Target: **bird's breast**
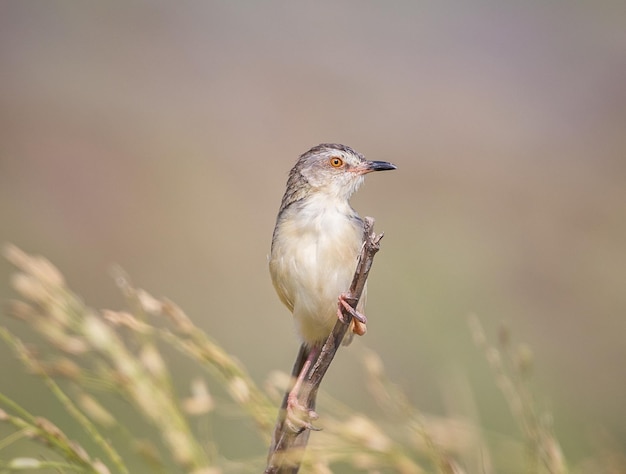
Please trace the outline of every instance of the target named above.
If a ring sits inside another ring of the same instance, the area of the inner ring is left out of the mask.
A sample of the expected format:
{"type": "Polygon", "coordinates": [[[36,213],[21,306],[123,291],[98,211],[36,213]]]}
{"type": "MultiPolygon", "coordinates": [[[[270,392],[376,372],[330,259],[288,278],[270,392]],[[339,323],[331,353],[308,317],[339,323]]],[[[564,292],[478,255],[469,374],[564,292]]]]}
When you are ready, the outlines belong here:
{"type": "Polygon", "coordinates": [[[363,235],[363,227],[362,222],[350,207],[321,206],[314,202],[297,207],[286,209],[283,215],[279,218],[273,241],[270,262],[270,271],[274,285],[281,299],[293,313],[304,340],[327,335],[336,318],[337,299],[340,294],[348,290],[357,264],[357,258],[361,248],[363,235]]]}

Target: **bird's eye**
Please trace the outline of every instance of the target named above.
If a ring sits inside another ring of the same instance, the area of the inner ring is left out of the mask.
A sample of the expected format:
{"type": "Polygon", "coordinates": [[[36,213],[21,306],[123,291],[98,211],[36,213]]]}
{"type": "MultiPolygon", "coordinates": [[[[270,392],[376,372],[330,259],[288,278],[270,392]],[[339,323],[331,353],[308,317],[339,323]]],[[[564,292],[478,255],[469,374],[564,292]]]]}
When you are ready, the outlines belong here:
{"type": "Polygon", "coordinates": [[[332,167],[338,168],[342,166],[343,165],[343,161],[341,158],[337,157],[331,157],[330,159],[330,163],[332,167]]]}

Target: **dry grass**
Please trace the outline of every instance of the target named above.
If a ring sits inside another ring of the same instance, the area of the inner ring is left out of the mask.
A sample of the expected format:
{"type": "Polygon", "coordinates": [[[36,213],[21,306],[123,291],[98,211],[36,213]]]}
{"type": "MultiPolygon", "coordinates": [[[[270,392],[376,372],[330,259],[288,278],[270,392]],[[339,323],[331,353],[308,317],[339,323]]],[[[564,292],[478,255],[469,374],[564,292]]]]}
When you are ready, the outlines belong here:
{"type": "MultiPolygon", "coordinates": [[[[260,439],[268,445],[280,398],[288,381],[286,373],[271,374],[264,390],[258,387],[243,366],[207,335],[173,302],[154,298],[144,290],[135,288],[121,270],[116,271],[115,282],[127,300],[127,310],[93,310],[68,288],[61,273],[45,258],[29,255],[13,246],[5,247],[5,256],[17,269],[11,284],[20,298],[10,303],[8,315],[21,320],[45,341],[36,347],[25,343],[5,327],[0,326],[0,336],[28,370],[40,377],[48,392],[58,400],[67,414],[31,413],[0,392],[0,422],[12,428],[12,434],[0,441],[0,472],[25,471],[127,473],[130,465],[144,464],[144,472],[181,472],[204,474],[227,472],[261,472],[265,462],[265,452],[250,459],[226,459],[217,452],[212,441],[194,431],[194,421],[223,408],[207,389],[207,378],[221,385],[245,417],[252,422],[260,439]],[[158,446],[140,437],[110,405],[111,394],[124,400],[161,437],[158,446]],[[167,345],[187,357],[196,374],[189,380],[188,395],[180,396],[163,350],[167,345]],[[8,446],[28,439],[38,444],[29,458],[7,458],[8,446]],[[81,443],[71,439],[57,426],[68,414],[82,429],[81,443]],[[127,445],[133,446],[133,460],[120,454],[127,445]]],[[[516,452],[521,462],[518,469],[497,465],[501,456],[493,450],[505,449],[505,445],[486,441],[480,426],[471,419],[428,417],[421,413],[387,377],[379,356],[371,352],[365,361],[369,391],[386,414],[381,421],[357,412],[325,394],[319,394],[322,434],[314,437],[307,451],[303,472],[332,473],[346,466],[361,472],[439,473],[490,472],[568,473],[568,466],[551,429],[549,416],[539,413],[526,383],[532,366],[531,353],[525,346],[514,347],[507,332],[501,335],[499,349],[489,344],[477,319],[471,318],[471,328],[478,346],[483,350],[492,369],[497,386],[501,389],[519,426],[523,439],[506,441],[506,452],[516,452]]],[[[613,472],[608,464],[594,463],[592,472],[613,472]]],[[[612,458],[612,467],[625,466],[612,458]]]]}

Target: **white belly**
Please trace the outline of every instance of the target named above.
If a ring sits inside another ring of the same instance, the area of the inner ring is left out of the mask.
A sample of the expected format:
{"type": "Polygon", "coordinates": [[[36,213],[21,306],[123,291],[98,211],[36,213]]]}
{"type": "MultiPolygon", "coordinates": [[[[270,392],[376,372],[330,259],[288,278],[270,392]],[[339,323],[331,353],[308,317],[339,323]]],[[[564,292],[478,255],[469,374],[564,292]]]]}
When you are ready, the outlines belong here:
{"type": "Polygon", "coordinates": [[[346,214],[345,209],[332,209],[324,208],[324,212],[313,212],[316,210],[299,209],[280,222],[274,240],[270,262],[270,271],[274,285],[281,299],[293,313],[297,331],[304,342],[311,344],[325,339],[333,328],[337,317],[337,304],[339,295],[348,291],[355,270],[363,236],[362,223],[346,214]]]}

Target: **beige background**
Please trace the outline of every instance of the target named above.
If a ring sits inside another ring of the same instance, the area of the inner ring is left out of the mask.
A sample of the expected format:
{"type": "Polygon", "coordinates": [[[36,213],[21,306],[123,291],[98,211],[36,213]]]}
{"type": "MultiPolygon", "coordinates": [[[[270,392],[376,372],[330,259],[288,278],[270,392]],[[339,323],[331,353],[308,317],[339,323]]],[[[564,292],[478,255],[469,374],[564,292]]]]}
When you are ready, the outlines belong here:
{"type": "MultiPolygon", "coordinates": [[[[298,155],[319,142],[344,142],[372,159],[394,161],[399,171],[371,176],[352,203],[361,214],[374,216],[386,235],[370,281],[368,335],[340,354],[324,385],[331,393],[365,411],[373,408],[359,384],[358,360],[365,346],[380,353],[390,374],[425,413],[446,414],[456,411],[454,385],[469,386],[486,429],[517,435],[511,419],[480,354],[472,344],[465,316],[475,312],[493,336],[502,320],[511,327],[515,339],[528,342],[536,353],[534,386],[540,406],[553,411],[556,431],[570,460],[578,462],[608,439],[620,451],[626,443],[624,415],[626,344],[626,3],[591,0],[578,2],[391,2],[351,1],[302,4],[298,2],[135,2],[131,4],[8,1],[0,4],[0,239],[48,257],[63,270],[73,288],[93,306],[120,308],[123,303],[107,273],[112,263],[120,263],[142,288],[174,299],[206,330],[246,364],[260,383],[272,369],[289,369],[297,348],[289,316],[273,292],[265,265],[272,229],[288,171],[298,155]]],[[[0,389],[44,411],[48,397],[30,377],[22,374],[2,346],[0,389]]],[[[227,424],[214,432],[228,456],[239,455],[228,440],[249,436],[250,455],[263,455],[265,448],[257,437],[227,424]]],[[[10,267],[2,261],[0,296],[6,300],[10,267]]]]}

